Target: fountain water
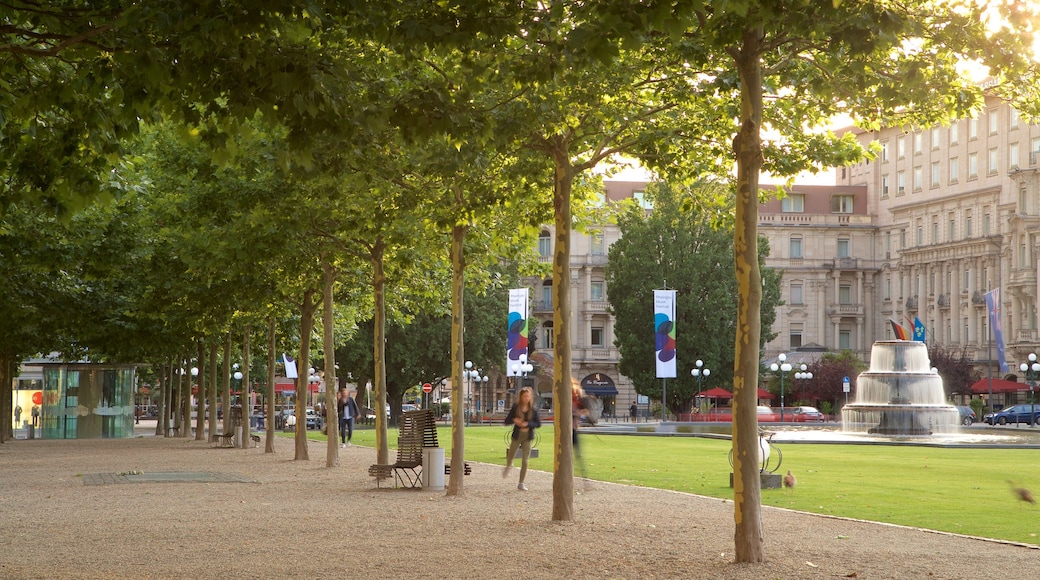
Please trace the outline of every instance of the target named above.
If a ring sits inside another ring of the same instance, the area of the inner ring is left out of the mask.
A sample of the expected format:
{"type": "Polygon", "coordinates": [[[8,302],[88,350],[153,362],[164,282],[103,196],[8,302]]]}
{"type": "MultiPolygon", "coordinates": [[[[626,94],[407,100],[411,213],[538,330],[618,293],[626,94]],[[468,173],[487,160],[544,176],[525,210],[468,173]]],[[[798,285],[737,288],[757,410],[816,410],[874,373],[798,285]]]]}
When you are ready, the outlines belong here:
{"type": "Polygon", "coordinates": [[[931,371],[926,344],[915,341],[892,340],[875,342],[872,348],[870,369],[858,376],[856,400],[842,408],[843,431],[884,435],[905,436],[930,435],[934,433],[955,433],[959,431],[959,413],[955,407],[946,403],[941,376],[931,371]]]}

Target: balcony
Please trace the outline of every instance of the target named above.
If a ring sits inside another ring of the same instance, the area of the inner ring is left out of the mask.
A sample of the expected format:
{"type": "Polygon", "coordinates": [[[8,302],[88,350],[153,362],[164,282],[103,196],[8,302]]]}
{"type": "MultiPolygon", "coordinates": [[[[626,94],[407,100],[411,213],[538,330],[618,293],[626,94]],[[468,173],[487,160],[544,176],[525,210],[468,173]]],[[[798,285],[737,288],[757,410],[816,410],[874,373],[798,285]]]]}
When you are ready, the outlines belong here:
{"type": "Polygon", "coordinates": [[[535,300],[532,305],[532,309],[534,313],[551,313],[553,310],[553,305],[552,300],[535,300]]]}
{"type": "Polygon", "coordinates": [[[850,316],[857,317],[864,317],[864,306],[860,304],[831,304],[828,308],[828,315],[850,316]]]}
{"type": "Polygon", "coordinates": [[[918,298],[916,295],[908,298],[905,305],[908,310],[917,312],[918,308],[918,298]]]}
{"type": "Polygon", "coordinates": [[[971,303],[977,306],[985,306],[985,301],[984,294],[980,290],[976,290],[972,295],[971,299],[971,303]]]}
{"type": "Polygon", "coordinates": [[[950,293],[945,293],[939,295],[937,299],[937,305],[941,308],[949,308],[951,302],[950,293]]]}
{"type": "Polygon", "coordinates": [[[845,270],[854,270],[859,269],[859,258],[843,257],[834,257],[832,263],[827,265],[830,269],[845,270]]]}
{"type": "Polygon", "coordinates": [[[599,300],[588,300],[583,302],[583,312],[605,312],[609,309],[609,304],[607,301],[599,300]]]}

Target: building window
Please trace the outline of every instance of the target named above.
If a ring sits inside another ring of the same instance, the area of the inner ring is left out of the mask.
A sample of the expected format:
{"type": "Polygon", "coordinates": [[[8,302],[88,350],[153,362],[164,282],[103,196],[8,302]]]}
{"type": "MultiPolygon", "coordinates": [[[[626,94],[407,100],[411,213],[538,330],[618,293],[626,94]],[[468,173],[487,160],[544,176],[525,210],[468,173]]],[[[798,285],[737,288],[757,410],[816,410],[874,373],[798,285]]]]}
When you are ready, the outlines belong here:
{"type": "Polygon", "coordinates": [[[978,173],[978,156],[977,152],[973,152],[968,154],[968,179],[972,179],[977,177],[978,173]]]}
{"type": "Polygon", "coordinates": [[[839,332],[839,350],[849,350],[852,348],[851,343],[851,331],[842,328],[839,332]]]}
{"type": "Polygon", "coordinates": [[[881,162],[885,162],[889,161],[889,150],[888,143],[889,142],[885,141],[881,143],[881,162]]]}
{"type": "Polygon", "coordinates": [[[1034,137],[1031,142],[1030,155],[1030,165],[1033,166],[1037,164],[1037,159],[1040,154],[1040,137],[1034,137]]]}
{"type": "Polygon", "coordinates": [[[940,242],[939,235],[939,229],[938,231],[939,226],[938,221],[933,221],[932,226],[932,232],[931,239],[933,244],[936,244],[940,242]]]}
{"type": "Polygon", "coordinates": [[[1027,200],[1027,195],[1025,187],[1021,187],[1019,191],[1018,211],[1019,213],[1028,215],[1027,200]]]}
{"type": "Polygon", "coordinates": [[[918,224],[916,231],[916,246],[923,246],[923,227],[918,224]]]}
{"type": "Polygon", "coordinates": [[[553,334],[553,321],[547,321],[542,323],[543,339],[543,343],[545,349],[552,349],[554,345],[553,334]]]}
{"type": "Polygon", "coordinates": [[[897,139],[897,158],[901,159],[905,157],[905,136],[899,136],[897,139]]]}
{"type": "Polygon", "coordinates": [[[957,157],[952,157],[949,162],[949,183],[954,184],[958,182],[959,165],[957,157]]]}
{"type": "Polygon", "coordinates": [[[972,217],[969,212],[965,218],[965,238],[969,238],[973,235],[972,228],[972,217]]]}
{"type": "Polygon", "coordinates": [[[999,117],[997,109],[993,109],[988,112],[988,134],[993,135],[997,133],[999,129],[999,117]]]}
{"type": "Polygon", "coordinates": [[[937,127],[933,127],[931,130],[931,150],[938,150],[940,147],[940,129],[937,127]]]}
{"type": "Polygon", "coordinates": [[[646,199],[644,191],[637,191],[633,193],[633,197],[638,203],[640,207],[647,210],[653,210],[653,204],[651,200],[646,199]]]}
{"type": "Polygon", "coordinates": [[[594,347],[603,347],[605,344],[605,335],[603,327],[591,327],[591,345],[594,347]]]}
{"type": "Polygon", "coordinates": [[[853,195],[835,195],[831,197],[831,213],[853,213],[854,197],[853,195]]]}
{"type": "Polygon", "coordinates": [[[949,141],[951,146],[958,144],[959,138],[959,125],[955,122],[949,126],[949,141]]]}
{"type": "Polygon", "coordinates": [[[968,140],[974,140],[978,138],[978,131],[979,121],[977,117],[972,118],[968,119],[968,140]]]}
{"type": "Polygon", "coordinates": [[[921,154],[923,149],[923,134],[919,131],[914,133],[913,138],[913,142],[914,154],[917,155],[921,154]]]}
{"type": "Polygon", "coordinates": [[[789,335],[790,349],[800,348],[803,344],[803,325],[800,323],[793,323],[790,327],[789,335]]]}
{"type": "Polygon", "coordinates": [[[548,231],[542,231],[539,236],[538,247],[539,256],[543,258],[551,257],[551,237],[548,231]]]}
{"type": "Polygon", "coordinates": [[[940,185],[941,174],[940,163],[937,161],[931,163],[931,186],[936,187],[940,185]]]}
{"type": "Polygon", "coordinates": [[[840,305],[848,305],[852,304],[851,286],[847,284],[841,284],[839,287],[838,297],[840,305]]]}
{"type": "Polygon", "coordinates": [[[1012,129],[1016,129],[1019,127],[1020,115],[1019,111],[1013,107],[1009,107],[1009,127],[1012,129]]]}
{"type": "Polygon", "coordinates": [[[985,213],[983,218],[982,227],[982,236],[986,236],[990,235],[990,217],[989,213],[985,213]]]}
{"type": "Polygon", "coordinates": [[[781,200],[782,213],[800,213],[804,212],[804,194],[789,194],[781,200]]]}
{"type": "Polygon", "coordinates": [[[993,175],[998,172],[998,152],[996,148],[992,148],[988,150],[988,174],[993,175]]]}
{"type": "Polygon", "coordinates": [[[799,236],[792,236],[790,239],[790,247],[789,245],[791,259],[800,259],[803,257],[802,252],[802,238],[799,236]]]}
{"type": "Polygon", "coordinates": [[[913,168],[913,185],[914,191],[920,191],[923,186],[923,173],[921,165],[913,168]]]}
{"type": "Polygon", "coordinates": [[[796,283],[792,283],[790,289],[790,294],[791,304],[799,305],[804,304],[803,293],[803,287],[801,282],[796,283]]]}
{"type": "Polygon", "coordinates": [[[905,194],[905,172],[900,170],[897,174],[897,196],[905,194]]]}
{"type": "Polygon", "coordinates": [[[553,308],[552,291],[552,280],[543,281],[541,296],[540,307],[544,310],[550,310],[553,308]]]}
{"type": "Polygon", "coordinates": [[[891,277],[886,276],[883,291],[883,296],[884,300],[891,300],[891,277]]]}
{"type": "Polygon", "coordinates": [[[590,300],[595,301],[604,301],[604,281],[592,281],[590,285],[590,300]]]}
{"type": "Polygon", "coordinates": [[[883,175],[881,179],[881,199],[887,199],[889,195],[889,179],[887,175],[883,175]]]}
{"type": "Polygon", "coordinates": [[[846,258],[850,257],[850,240],[847,238],[839,238],[837,241],[837,257],[842,258],[846,258]]]}
{"type": "Polygon", "coordinates": [[[600,230],[596,230],[591,232],[590,233],[590,251],[592,255],[604,255],[604,233],[600,230]]]}
{"type": "Polygon", "coordinates": [[[954,241],[955,225],[955,218],[953,214],[951,214],[948,220],[947,241],[954,241]]]}
{"type": "Polygon", "coordinates": [[[1012,170],[1020,168],[1019,157],[1019,147],[1017,142],[1009,145],[1008,155],[1009,167],[1012,170]]]}

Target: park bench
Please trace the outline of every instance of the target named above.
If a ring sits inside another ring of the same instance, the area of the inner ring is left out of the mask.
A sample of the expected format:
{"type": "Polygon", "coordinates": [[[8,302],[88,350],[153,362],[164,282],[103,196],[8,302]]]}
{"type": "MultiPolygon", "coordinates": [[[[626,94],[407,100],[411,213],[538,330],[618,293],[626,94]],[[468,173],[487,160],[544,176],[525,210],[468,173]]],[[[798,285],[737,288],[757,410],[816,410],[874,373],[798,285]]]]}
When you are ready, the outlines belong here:
{"type": "Polygon", "coordinates": [[[234,440],[235,434],[232,430],[232,432],[217,434],[217,438],[221,447],[226,447],[233,448],[235,445],[234,440]]]}
{"type": "MultiPolygon", "coordinates": [[[[406,411],[402,414],[399,432],[397,460],[392,464],[375,464],[370,466],[369,475],[377,478],[377,487],[383,479],[393,478],[395,488],[399,486],[413,488],[420,487],[423,453],[425,447],[439,447],[438,443],[435,418],[431,410],[406,411]]],[[[471,467],[467,462],[465,470],[466,475],[471,474],[471,467]]],[[[450,467],[445,464],[445,473],[450,474],[450,467]]]]}

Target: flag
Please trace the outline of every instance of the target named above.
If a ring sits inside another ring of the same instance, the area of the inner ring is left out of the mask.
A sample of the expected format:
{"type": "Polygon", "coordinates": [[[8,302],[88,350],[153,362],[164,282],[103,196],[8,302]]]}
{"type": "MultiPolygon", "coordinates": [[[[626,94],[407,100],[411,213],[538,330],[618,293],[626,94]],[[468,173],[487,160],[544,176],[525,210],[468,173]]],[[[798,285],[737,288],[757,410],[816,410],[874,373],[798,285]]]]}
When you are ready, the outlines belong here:
{"type": "Polygon", "coordinates": [[[286,378],[298,378],[298,374],[297,369],[295,362],[293,358],[287,354],[283,353],[283,361],[285,366],[286,378]]]}
{"type": "Polygon", "coordinates": [[[890,318],[890,322],[892,326],[893,333],[895,334],[896,339],[901,340],[911,340],[911,335],[909,331],[894,320],[890,318]]]}
{"type": "Polygon", "coordinates": [[[528,333],[528,288],[509,289],[508,314],[506,374],[510,376],[521,376],[522,372],[519,367],[514,371],[513,364],[519,364],[521,357],[527,358],[529,342],[528,333]]]}
{"type": "Polygon", "coordinates": [[[656,373],[656,378],[676,378],[676,355],[675,302],[676,290],[654,290],[654,322],[656,373]]]}
{"type": "Polygon", "coordinates": [[[917,316],[914,317],[913,332],[913,340],[921,342],[925,342],[926,338],[926,328],[917,316]]]}
{"type": "Polygon", "coordinates": [[[984,294],[989,316],[992,335],[997,348],[997,353],[999,368],[1001,373],[1008,373],[1009,371],[1005,356],[1005,348],[1000,321],[1000,289],[998,288],[984,294]]]}

